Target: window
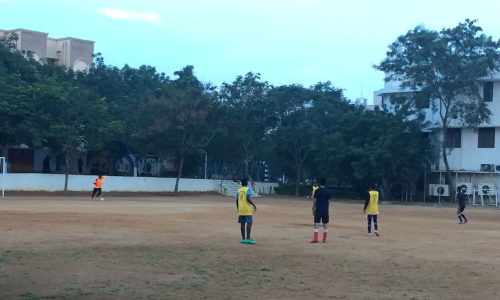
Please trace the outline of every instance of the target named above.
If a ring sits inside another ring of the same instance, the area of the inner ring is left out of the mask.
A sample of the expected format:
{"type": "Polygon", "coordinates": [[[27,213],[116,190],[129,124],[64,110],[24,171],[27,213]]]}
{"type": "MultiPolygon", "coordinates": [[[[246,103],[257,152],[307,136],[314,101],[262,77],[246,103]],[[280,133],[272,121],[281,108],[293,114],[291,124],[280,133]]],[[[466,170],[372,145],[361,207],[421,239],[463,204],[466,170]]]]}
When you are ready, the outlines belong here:
{"type": "Polygon", "coordinates": [[[493,100],[493,82],[485,82],[483,86],[483,98],[484,102],[492,102],[493,100]]]}
{"type": "Polygon", "coordinates": [[[478,148],[494,148],[495,146],[495,128],[479,128],[478,133],[478,148]]]}
{"type": "Polygon", "coordinates": [[[447,135],[445,143],[445,147],[448,148],[461,148],[461,128],[448,128],[447,131],[447,135]]]}
{"type": "Polygon", "coordinates": [[[430,107],[430,97],[429,93],[425,92],[417,92],[415,96],[415,105],[417,109],[431,108],[430,107]]]}

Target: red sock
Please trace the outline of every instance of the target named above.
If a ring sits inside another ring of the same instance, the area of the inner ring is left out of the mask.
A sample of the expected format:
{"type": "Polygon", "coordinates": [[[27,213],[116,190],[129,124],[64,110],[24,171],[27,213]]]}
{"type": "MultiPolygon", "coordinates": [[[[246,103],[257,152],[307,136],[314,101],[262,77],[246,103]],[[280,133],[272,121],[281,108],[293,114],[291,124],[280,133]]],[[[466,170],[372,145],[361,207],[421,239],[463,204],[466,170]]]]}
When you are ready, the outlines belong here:
{"type": "Polygon", "coordinates": [[[314,231],[314,239],[313,240],[317,241],[318,239],[319,230],[315,228],[314,231]]]}
{"type": "Polygon", "coordinates": [[[323,242],[326,242],[327,239],[328,229],[324,229],[323,234],[323,242]]]}

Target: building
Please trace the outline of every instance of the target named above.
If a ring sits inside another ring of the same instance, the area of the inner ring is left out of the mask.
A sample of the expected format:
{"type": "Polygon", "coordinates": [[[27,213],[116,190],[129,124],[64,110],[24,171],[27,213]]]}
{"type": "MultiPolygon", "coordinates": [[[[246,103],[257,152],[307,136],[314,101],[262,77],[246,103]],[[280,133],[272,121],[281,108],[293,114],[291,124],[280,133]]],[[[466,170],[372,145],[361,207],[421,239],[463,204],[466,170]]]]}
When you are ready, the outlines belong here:
{"type": "Polygon", "coordinates": [[[41,32],[23,29],[3,30],[0,29],[0,36],[7,36],[13,33],[17,34],[18,38],[16,45],[18,50],[23,51],[31,51],[35,59],[47,61],[48,63],[65,66],[75,71],[88,71],[92,65],[94,49],[94,41],[89,41],[71,37],[55,39],[48,37],[48,33],[41,32]]]}
{"type": "MultiPolygon", "coordinates": [[[[490,124],[482,124],[477,128],[465,127],[456,120],[451,121],[448,131],[448,137],[445,143],[448,147],[448,162],[456,182],[471,183],[473,188],[477,190],[486,182],[495,194],[495,188],[500,188],[500,73],[480,80],[483,86],[481,90],[483,98],[492,113],[490,124]]],[[[390,103],[392,98],[417,92],[409,90],[401,90],[399,82],[385,82],[385,87],[374,93],[374,103],[382,109],[393,110],[394,106],[390,103]]],[[[439,127],[440,121],[439,113],[432,110],[431,102],[422,104],[428,121],[431,125],[428,130],[431,137],[436,137],[442,144],[443,140],[439,127]]],[[[445,184],[443,173],[446,169],[441,155],[431,166],[429,173],[433,182],[428,183],[445,184]]]]}

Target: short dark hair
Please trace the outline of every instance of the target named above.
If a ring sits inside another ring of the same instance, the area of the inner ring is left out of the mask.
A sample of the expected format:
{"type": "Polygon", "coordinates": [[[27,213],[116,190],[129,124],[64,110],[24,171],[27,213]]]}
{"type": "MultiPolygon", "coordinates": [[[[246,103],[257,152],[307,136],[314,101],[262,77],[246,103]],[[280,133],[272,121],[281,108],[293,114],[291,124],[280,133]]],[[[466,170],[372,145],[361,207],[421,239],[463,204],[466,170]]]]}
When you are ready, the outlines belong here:
{"type": "Polygon", "coordinates": [[[369,189],[371,190],[375,190],[375,186],[372,182],[370,185],[369,183],[369,189]]]}
{"type": "Polygon", "coordinates": [[[246,178],[242,178],[244,179],[241,179],[241,185],[243,186],[247,186],[248,184],[248,180],[246,178]]]}
{"type": "Polygon", "coordinates": [[[98,178],[102,178],[102,175],[98,175],[98,178]]]}
{"type": "Polygon", "coordinates": [[[323,178],[319,178],[319,180],[318,180],[320,185],[323,186],[327,185],[326,184],[326,179],[322,177],[323,178]]]}

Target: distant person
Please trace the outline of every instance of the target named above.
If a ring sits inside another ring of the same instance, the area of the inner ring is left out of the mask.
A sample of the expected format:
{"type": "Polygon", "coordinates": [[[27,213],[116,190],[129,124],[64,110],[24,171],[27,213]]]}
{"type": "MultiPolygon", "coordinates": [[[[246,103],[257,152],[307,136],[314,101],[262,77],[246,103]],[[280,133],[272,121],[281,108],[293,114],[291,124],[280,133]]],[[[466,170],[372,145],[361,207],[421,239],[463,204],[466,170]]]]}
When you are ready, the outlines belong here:
{"type": "Polygon", "coordinates": [[[101,194],[102,190],[102,185],[103,181],[107,178],[107,175],[101,176],[103,175],[99,175],[97,179],[92,183],[94,183],[94,187],[91,200],[97,199],[101,194]]]}
{"type": "Polygon", "coordinates": [[[457,215],[459,219],[459,223],[457,224],[464,224],[468,222],[468,221],[463,212],[465,209],[467,197],[467,195],[466,195],[461,187],[459,187],[458,190],[457,199],[458,197],[458,202],[457,215]],[[464,220],[461,219],[463,218],[464,220]]]}
{"type": "Polygon", "coordinates": [[[238,182],[238,175],[237,177],[236,173],[233,173],[231,176],[233,182],[238,182]]]}
{"type": "Polygon", "coordinates": [[[253,244],[257,243],[251,239],[251,232],[253,220],[251,205],[253,206],[255,213],[257,210],[256,205],[251,201],[252,190],[248,186],[248,180],[243,178],[241,182],[242,187],[239,188],[235,196],[237,209],[239,214],[238,223],[240,222],[242,239],[239,243],[253,244]],[[245,234],[245,223],[246,225],[246,237],[245,234]]]}
{"type": "Polygon", "coordinates": [[[41,172],[46,173],[48,174],[51,173],[50,164],[51,157],[48,154],[45,159],[43,161],[43,171],[41,172]]]}
{"type": "Polygon", "coordinates": [[[83,172],[83,162],[82,158],[80,158],[76,161],[78,161],[78,170],[79,174],[82,174],[83,172]]]}
{"type": "Polygon", "coordinates": [[[371,236],[371,235],[372,219],[374,223],[375,234],[379,237],[378,228],[378,217],[379,211],[378,206],[379,196],[379,192],[375,189],[373,185],[370,185],[369,188],[367,195],[364,207],[363,212],[367,214],[366,217],[368,221],[368,231],[367,236],[371,236]]]}
{"type": "Polygon", "coordinates": [[[329,204],[331,197],[331,193],[326,187],[326,178],[319,178],[319,188],[316,189],[313,195],[313,202],[312,213],[314,217],[314,236],[310,243],[318,243],[319,227],[319,222],[323,223],[323,243],[326,243],[328,230],[329,216],[329,204]]]}
{"type": "Polygon", "coordinates": [[[311,200],[314,196],[315,191],[319,188],[319,186],[318,181],[315,181],[312,187],[311,193],[310,196],[311,200]]]}

